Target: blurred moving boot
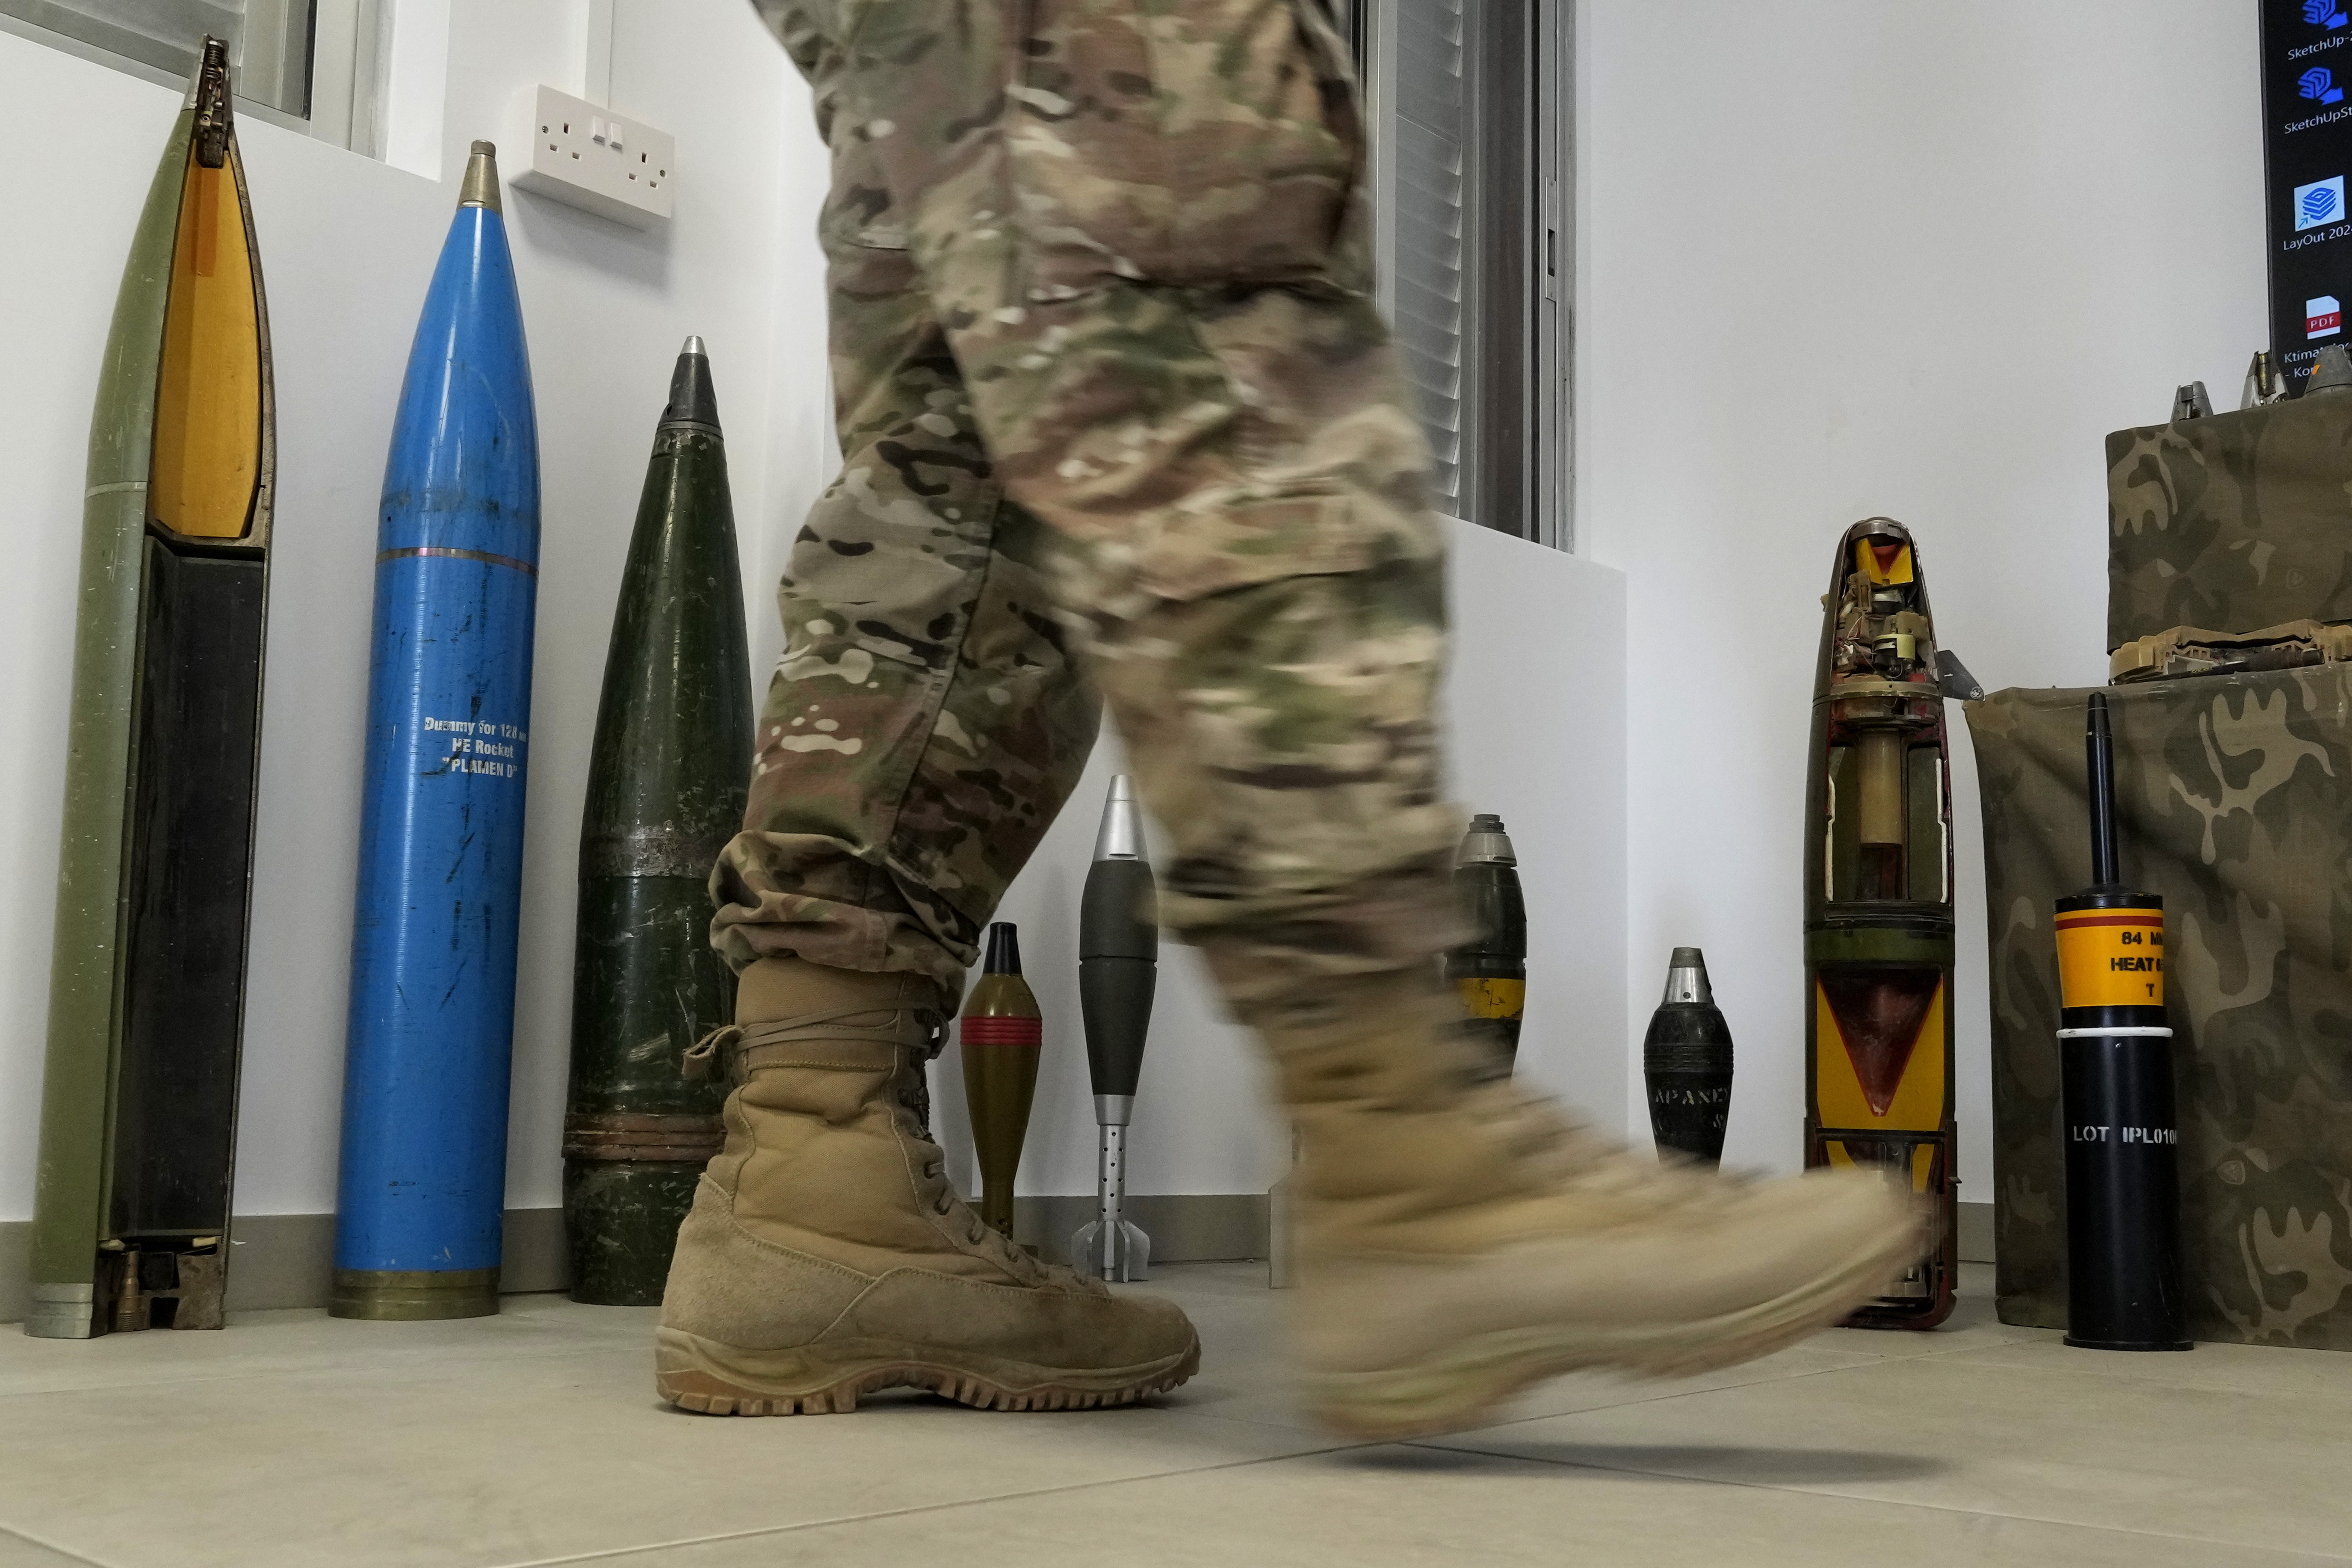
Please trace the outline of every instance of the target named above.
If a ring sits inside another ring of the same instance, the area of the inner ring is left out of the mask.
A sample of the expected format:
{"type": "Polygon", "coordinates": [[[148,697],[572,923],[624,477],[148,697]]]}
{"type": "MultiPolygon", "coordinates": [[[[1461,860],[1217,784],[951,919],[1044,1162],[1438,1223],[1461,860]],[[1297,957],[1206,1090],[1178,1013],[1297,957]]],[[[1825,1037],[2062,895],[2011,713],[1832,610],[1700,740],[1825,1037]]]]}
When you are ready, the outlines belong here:
{"type": "Polygon", "coordinates": [[[1310,1409],[1323,1423],[1349,1435],[1387,1439],[1475,1426],[1524,1386],[1584,1367],[1680,1376],[1761,1356],[1829,1325],[1886,1285],[1921,1243],[1912,1201],[1874,1173],[1846,1171],[1760,1183],[1665,1165],[1567,1122],[1504,1080],[1459,1034],[1454,1000],[1420,970],[1363,978],[1249,1011],[1274,1055],[1305,1149],[1297,1185],[1299,1279],[1296,1324],[1310,1409]]]}

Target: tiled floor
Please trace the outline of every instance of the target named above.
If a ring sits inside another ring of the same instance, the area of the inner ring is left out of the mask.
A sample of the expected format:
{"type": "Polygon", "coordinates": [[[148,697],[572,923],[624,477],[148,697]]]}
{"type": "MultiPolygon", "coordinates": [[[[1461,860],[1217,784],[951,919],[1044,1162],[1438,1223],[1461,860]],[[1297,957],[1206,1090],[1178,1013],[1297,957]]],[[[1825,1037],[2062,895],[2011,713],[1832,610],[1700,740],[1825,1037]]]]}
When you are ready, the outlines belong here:
{"type": "Polygon", "coordinates": [[[1202,1375],[1153,1409],[1045,1415],[982,1414],[907,1394],[877,1396],[856,1415],[730,1421],[671,1412],[650,1396],[647,1310],[582,1308],[552,1297],[512,1297],[499,1319],[436,1325],[345,1324],[310,1311],[251,1314],[219,1334],[149,1333],[72,1345],[0,1332],[0,1568],[528,1564],[602,1561],[630,1568],[1122,1565],[1631,1564],[2189,1564],[2246,1567],[2352,1560],[2352,1356],[2207,1345],[2188,1355],[2128,1357],[2064,1350],[2053,1334],[1995,1323],[1978,1268],[1955,1322],[1924,1337],[1836,1331],[1758,1364],[1688,1384],[1571,1379],[1543,1389],[1496,1426],[1422,1444],[1350,1446],[1306,1426],[1286,1392],[1262,1268],[1214,1264],[1168,1268],[1153,1285],[1192,1310],[1207,1343],[1202,1375]]]}

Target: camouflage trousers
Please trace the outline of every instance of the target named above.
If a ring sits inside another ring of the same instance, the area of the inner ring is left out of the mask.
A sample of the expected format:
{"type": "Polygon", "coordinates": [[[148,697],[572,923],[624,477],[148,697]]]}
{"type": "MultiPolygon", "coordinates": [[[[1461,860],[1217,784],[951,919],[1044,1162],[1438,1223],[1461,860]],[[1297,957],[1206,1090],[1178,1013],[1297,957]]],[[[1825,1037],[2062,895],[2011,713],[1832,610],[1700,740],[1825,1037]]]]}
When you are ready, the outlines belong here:
{"type": "Polygon", "coordinates": [[[1446,877],[1461,818],[1443,798],[1433,705],[1444,652],[1442,527],[1424,503],[1425,453],[1370,295],[1360,125],[1343,47],[1314,0],[754,0],[812,84],[835,174],[824,217],[842,470],[796,538],[779,595],[787,645],[761,715],[746,825],[714,872],[714,943],[736,965],[776,952],[855,969],[919,971],[957,991],[986,921],[1074,787],[1095,737],[1098,690],[1126,742],[1140,795],[1175,847],[1160,873],[1162,924],[1203,945],[1234,1002],[1280,998],[1304,978],[1382,972],[1423,962],[1457,932],[1446,877]]]}

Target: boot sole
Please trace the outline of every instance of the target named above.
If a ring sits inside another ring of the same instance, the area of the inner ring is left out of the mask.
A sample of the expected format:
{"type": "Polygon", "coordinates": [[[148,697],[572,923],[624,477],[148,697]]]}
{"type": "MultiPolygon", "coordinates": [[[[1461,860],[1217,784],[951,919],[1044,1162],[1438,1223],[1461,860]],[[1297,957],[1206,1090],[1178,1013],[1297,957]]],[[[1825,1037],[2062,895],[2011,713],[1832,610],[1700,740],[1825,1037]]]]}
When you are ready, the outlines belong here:
{"type": "Polygon", "coordinates": [[[814,1355],[805,1351],[742,1350],[667,1327],[657,1330],[656,1350],[656,1390],[663,1399],[688,1411],[716,1415],[782,1415],[850,1413],[864,1394],[892,1388],[915,1387],[975,1408],[1013,1411],[1087,1409],[1129,1405],[1179,1385],[1197,1373],[1201,1355],[1197,1337],[1179,1354],[1135,1366],[1108,1369],[1058,1369],[986,1358],[984,1364],[957,1364],[914,1345],[893,1347],[898,1353],[814,1355]]]}
{"type": "Polygon", "coordinates": [[[1717,1318],[1671,1325],[1600,1329],[1565,1323],[1477,1335],[1414,1365],[1368,1373],[1309,1374],[1306,1393],[1312,1415],[1337,1432],[1356,1437],[1394,1441],[1473,1427],[1529,1385],[1579,1371],[1610,1370],[1658,1378],[1694,1376],[1767,1355],[1834,1325],[1899,1277],[1915,1252],[1913,1238],[1905,1234],[1837,1272],[1773,1301],[1717,1318]]]}

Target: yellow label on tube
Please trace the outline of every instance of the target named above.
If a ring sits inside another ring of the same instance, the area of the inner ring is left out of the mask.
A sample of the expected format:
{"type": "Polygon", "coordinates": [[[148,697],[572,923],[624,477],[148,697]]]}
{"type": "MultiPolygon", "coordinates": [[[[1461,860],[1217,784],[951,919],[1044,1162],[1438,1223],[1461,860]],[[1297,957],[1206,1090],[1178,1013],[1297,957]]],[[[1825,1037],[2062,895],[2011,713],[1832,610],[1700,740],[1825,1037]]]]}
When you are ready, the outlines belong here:
{"type": "Polygon", "coordinates": [[[2063,1007],[2160,1006],[2164,1004],[2164,931],[2162,909],[2147,907],[2061,911],[2055,918],[2063,1007]]]}

